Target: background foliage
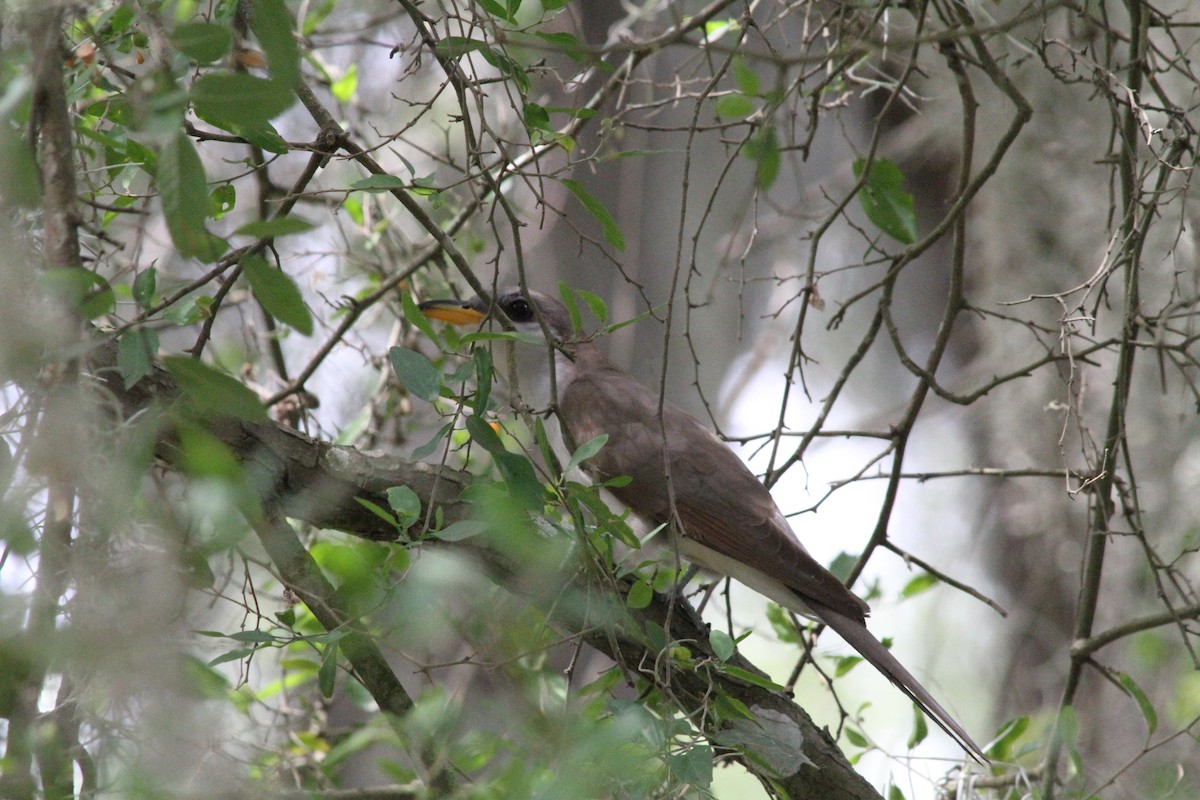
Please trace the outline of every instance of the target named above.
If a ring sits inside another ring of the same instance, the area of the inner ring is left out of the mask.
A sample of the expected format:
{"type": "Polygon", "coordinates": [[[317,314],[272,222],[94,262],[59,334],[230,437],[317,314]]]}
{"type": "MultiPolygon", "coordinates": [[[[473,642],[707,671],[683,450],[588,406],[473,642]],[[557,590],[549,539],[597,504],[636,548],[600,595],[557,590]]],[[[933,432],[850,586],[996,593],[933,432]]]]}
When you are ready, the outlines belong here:
{"type": "Polygon", "coordinates": [[[0,796],[575,797],[935,797],[1194,797],[1198,792],[1197,530],[1198,207],[1190,192],[1196,149],[1198,11],[1190,2],[733,2],[146,0],[29,3],[0,5],[0,315],[0,531],[0,796]],[[435,330],[416,311],[417,300],[516,284],[557,292],[614,358],[722,431],[773,487],[804,541],[876,607],[873,626],[991,749],[993,766],[974,766],[910,715],[901,698],[811,625],[728,586],[699,616],[664,601],[677,576],[642,555],[629,528],[539,451],[541,418],[509,414],[490,354],[496,335],[435,330]],[[844,759],[801,709],[833,733],[844,759]]]}

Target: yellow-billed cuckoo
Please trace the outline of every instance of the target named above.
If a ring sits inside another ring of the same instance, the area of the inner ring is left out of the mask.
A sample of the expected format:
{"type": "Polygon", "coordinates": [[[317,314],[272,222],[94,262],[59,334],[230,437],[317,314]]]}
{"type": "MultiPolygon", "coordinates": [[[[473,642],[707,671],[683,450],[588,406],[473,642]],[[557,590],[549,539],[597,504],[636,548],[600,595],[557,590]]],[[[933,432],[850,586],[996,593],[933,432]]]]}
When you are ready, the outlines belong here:
{"type": "MultiPolygon", "coordinates": [[[[679,556],[704,569],[732,577],[787,609],[827,624],[903,692],[977,760],[987,761],[980,747],[891,653],[867,630],[865,618],[870,608],[806,551],[768,491],[731,449],[690,414],[666,401],[660,407],[659,396],[606,358],[591,341],[575,338],[567,310],[561,302],[543,293],[508,290],[496,296],[495,303],[518,330],[544,341],[546,330],[553,339],[556,400],[551,395],[551,361],[545,346],[515,346],[518,391],[523,401],[536,410],[553,408],[570,439],[579,445],[605,433],[609,440],[584,467],[598,481],[628,475],[630,483],[609,490],[643,520],[683,533],[674,540],[679,556]]],[[[477,325],[492,316],[491,309],[478,298],[470,300],[436,300],[420,304],[424,316],[460,325],[477,325]]],[[[499,362],[497,371],[504,377],[508,366],[499,362]]]]}

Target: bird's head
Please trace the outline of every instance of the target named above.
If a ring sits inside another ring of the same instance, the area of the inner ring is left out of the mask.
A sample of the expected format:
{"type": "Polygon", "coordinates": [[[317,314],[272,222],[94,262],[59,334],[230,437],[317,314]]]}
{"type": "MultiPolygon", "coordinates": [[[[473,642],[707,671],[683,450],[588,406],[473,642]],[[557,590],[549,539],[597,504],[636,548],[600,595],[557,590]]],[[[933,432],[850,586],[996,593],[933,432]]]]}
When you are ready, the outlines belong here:
{"type": "Polygon", "coordinates": [[[481,326],[489,322],[498,323],[502,316],[507,318],[516,332],[529,344],[513,346],[511,341],[499,341],[500,355],[497,361],[497,372],[513,391],[521,395],[528,406],[534,409],[548,408],[555,404],[555,393],[568,383],[574,373],[573,359],[576,347],[570,315],[562,302],[548,295],[534,291],[525,293],[517,289],[506,289],[496,295],[490,305],[477,296],[467,300],[432,300],[421,303],[418,308],[428,318],[460,326],[481,326]]]}
{"type": "Polygon", "coordinates": [[[534,291],[523,293],[520,289],[512,288],[498,293],[490,306],[477,296],[467,300],[432,300],[421,303],[418,308],[428,318],[462,326],[479,326],[490,320],[497,320],[501,317],[494,309],[499,309],[512,324],[515,330],[537,340],[545,341],[548,330],[555,345],[561,345],[570,340],[572,333],[572,325],[566,308],[561,301],[543,293],[534,291]]]}

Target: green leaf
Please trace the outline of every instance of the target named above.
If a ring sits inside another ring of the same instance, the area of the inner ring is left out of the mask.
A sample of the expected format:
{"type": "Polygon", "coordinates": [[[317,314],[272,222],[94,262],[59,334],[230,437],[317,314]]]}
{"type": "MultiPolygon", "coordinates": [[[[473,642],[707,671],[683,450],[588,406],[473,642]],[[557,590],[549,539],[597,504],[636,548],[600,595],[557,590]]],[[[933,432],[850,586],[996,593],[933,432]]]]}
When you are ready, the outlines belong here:
{"type": "Polygon", "coordinates": [[[357,64],[351,64],[342,77],[330,84],[330,91],[334,98],[343,103],[348,102],[355,96],[358,86],[358,73],[357,64]]]}
{"type": "Polygon", "coordinates": [[[164,215],[173,243],[182,254],[195,257],[203,261],[214,261],[226,250],[226,243],[206,230],[205,224],[210,208],[209,197],[203,165],[191,141],[183,132],[179,131],[164,144],[159,154],[155,177],[160,193],[164,215]]]}
{"type": "Polygon", "coordinates": [[[209,667],[202,661],[190,655],[182,654],[178,656],[185,679],[190,682],[192,689],[196,691],[199,696],[205,699],[217,700],[224,699],[232,687],[227,678],[209,667]]]}
{"type": "Polygon", "coordinates": [[[1148,727],[1148,733],[1152,734],[1156,731],[1158,723],[1157,713],[1148,697],[1131,676],[1123,672],[1116,672],[1118,679],[1123,689],[1135,700],[1148,727]]]}
{"type": "Polygon", "coordinates": [[[172,42],[175,48],[197,62],[203,64],[208,64],[219,60],[228,53],[233,41],[233,31],[226,26],[214,23],[196,22],[188,22],[177,25],[171,35],[172,42]]]}
{"type": "Polygon", "coordinates": [[[841,677],[847,674],[856,666],[864,660],[858,656],[840,656],[835,659],[835,677],[841,677]]]}
{"type": "Polygon", "coordinates": [[[392,527],[399,528],[400,526],[396,518],[385,509],[372,501],[361,497],[353,497],[356,502],[392,527]]]}
{"type": "Polygon", "coordinates": [[[271,238],[314,230],[315,225],[303,219],[288,216],[256,221],[245,224],[235,230],[234,234],[249,236],[256,238],[271,238]]]}
{"type": "Polygon", "coordinates": [[[770,188],[777,178],[781,162],[781,155],[779,150],[776,129],[772,126],[766,126],[747,141],[743,151],[747,157],[756,162],[755,184],[761,189],[765,190],[770,188]]]}
{"type": "Polygon", "coordinates": [[[784,691],[784,687],[768,679],[746,670],[729,664],[723,664],[720,669],[724,673],[743,681],[771,691],[784,691]]]}
{"type": "Polygon", "coordinates": [[[464,419],[464,424],[472,440],[481,446],[486,451],[495,456],[507,453],[499,437],[489,424],[483,418],[475,416],[469,416],[464,419]]]}
{"type": "Polygon", "coordinates": [[[707,788],[711,785],[713,777],[713,761],[714,755],[712,747],[705,744],[691,746],[679,754],[669,754],[667,758],[667,765],[671,772],[680,782],[694,786],[702,790],[707,788]]]}
{"type": "Polygon", "coordinates": [[[255,648],[238,648],[227,652],[208,661],[206,665],[210,667],[216,666],[220,664],[245,658],[255,654],[255,648]]]}
{"type": "Polygon", "coordinates": [[[722,630],[714,628],[709,632],[709,641],[715,655],[722,661],[726,661],[734,654],[736,647],[734,641],[730,635],[722,630]]]}
{"type": "Polygon", "coordinates": [[[877,159],[868,166],[865,159],[859,158],[853,164],[853,171],[856,178],[861,178],[866,168],[867,176],[859,195],[860,202],[868,218],[885,233],[903,244],[910,244],[916,241],[918,234],[916,225],[915,204],[912,196],[903,190],[904,175],[897,165],[887,159],[877,159]]]}
{"type": "Polygon", "coordinates": [[[595,456],[603,447],[607,442],[609,438],[607,434],[601,434],[579,446],[578,448],[563,468],[564,472],[569,472],[583,462],[595,456]]]}
{"type": "Polygon", "coordinates": [[[110,285],[102,276],[81,267],[59,267],[40,272],[37,279],[47,292],[58,297],[77,310],[84,319],[92,319],[111,312],[115,307],[115,295],[110,285]]]}
{"type": "Polygon", "coordinates": [[[1019,716],[1008,721],[1001,728],[987,754],[995,761],[1009,761],[1013,752],[1013,747],[1030,727],[1030,718],[1026,716],[1019,716]]]}
{"type": "Polygon", "coordinates": [[[150,329],[137,329],[128,331],[122,335],[118,343],[117,368],[123,379],[125,388],[130,388],[148,373],[159,345],[157,333],[150,329]]]}
{"type": "Polygon", "coordinates": [[[536,103],[528,102],[524,105],[523,116],[526,127],[529,131],[539,130],[547,132],[553,132],[548,113],[544,107],[536,103]]]}
{"type": "Polygon", "coordinates": [[[751,97],[761,96],[761,88],[760,81],[757,75],[745,62],[741,57],[733,57],[731,67],[737,86],[742,93],[751,97]]]}
{"type": "Polygon", "coordinates": [[[260,128],[294,104],[296,98],[291,90],[279,82],[256,77],[243,73],[210,73],[199,78],[192,86],[191,97],[197,115],[208,121],[218,120],[222,123],[253,128],[260,128]]]}
{"type": "Polygon", "coordinates": [[[322,656],[322,660],[318,675],[318,686],[321,693],[326,699],[332,697],[335,688],[338,662],[338,654],[339,646],[337,641],[326,643],[322,656]]]}
{"type": "Polygon", "coordinates": [[[479,520],[461,520],[432,533],[433,537],[443,541],[452,542],[462,541],[480,535],[486,531],[486,524],[479,520]]]}
{"type": "Polygon", "coordinates": [[[653,598],[653,590],[649,583],[644,580],[639,580],[632,584],[627,594],[626,605],[631,609],[637,610],[645,608],[649,606],[653,598]]]}
{"type": "Polygon", "coordinates": [[[437,336],[428,318],[421,313],[417,303],[409,291],[401,291],[401,298],[402,311],[406,321],[413,325],[429,339],[436,341],[437,336]]]}
{"type": "Polygon", "coordinates": [[[893,784],[889,787],[888,794],[888,800],[905,800],[905,797],[901,789],[897,785],[893,784]]]}
{"type": "Polygon", "coordinates": [[[201,427],[194,425],[183,425],[179,431],[178,436],[182,468],[187,475],[194,477],[209,477],[227,481],[232,484],[244,483],[245,475],[240,463],[226,444],[201,427]]]}
{"type": "Polygon", "coordinates": [[[567,310],[572,330],[576,332],[581,331],[582,325],[582,320],[577,300],[574,293],[568,285],[561,280],[558,284],[559,294],[567,310]]]}
{"type": "Polygon", "coordinates": [[[434,451],[450,432],[453,427],[453,423],[447,423],[441,427],[437,433],[426,443],[414,449],[410,456],[410,460],[417,461],[424,459],[434,451]]]}
{"type": "Polygon", "coordinates": [[[230,415],[254,422],[268,422],[267,413],[258,396],[250,389],[232,377],[190,357],[182,356],[169,356],[164,359],[164,365],[189,400],[197,407],[203,410],[230,415]]]}
{"type": "Polygon", "coordinates": [[[389,351],[389,360],[400,383],[412,396],[431,402],[438,397],[440,390],[440,376],[437,370],[425,356],[412,350],[394,346],[389,351]]]}
{"type": "Polygon", "coordinates": [[[477,416],[485,414],[487,410],[491,392],[494,374],[490,351],[486,348],[475,348],[472,355],[472,360],[475,372],[476,386],[475,395],[472,402],[472,409],[477,416]]]}
{"type": "Polygon", "coordinates": [[[608,312],[606,304],[602,298],[590,292],[578,288],[575,292],[588,306],[594,316],[603,324],[607,323],[608,317],[608,312]]]}
{"type": "Polygon", "coordinates": [[[300,53],[294,30],[294,22],[287,10],[283,0],[255,0],[252,6],[250,26],[266,54],[271,78],[289,92],[300,79],[300,53]]]}
{"type": "Polygon", "coordinates": [[[458,58],[470,52],[488,50],[490,49],[486,42],[461,36],[447,36],[436,43],[435,50],[439,56],[446,58],[458,58]]]}
{"type": "Polygon", "coordinates": [[[486,10],[490,14],[508,23],[512,24],[516,24],[516,19],[506,6],[495,0],[477,0],[478,4],[486,10]]]}
{"type": "Polygon", "coordinates": [[[250,284],[254,294],[266,311],[279,321],[290,326],[307,337],[313,333],[315,324],[299,289],[290,277],[281,270],[271,266],[262,257],[255,254],[250,254],[243,257],[241,262],[245,276],[250,284]]]}
{"type": "Polygon", "coordinates": [[[558,49],[564,54],[576,62],[582,63],[589,62],[592,58],[586,47],[575,35],[565,32],[546,33],[540,32],[534,32],[535,36],[558,49]]]}
{"type": "Polygon", "coordinates": [[[351,184],[349,188],[371,192],[393,191],[397,189],[404,190],[408,189],[408,184],[400,178],[389,174],[375,174],[351,184]]]}
{"type": "Polygon", "coordinates": [[[927,738],[929,730],[927,721],[925,715],[918,705],[914,703],[912,707],[913,709],[913,725],[907,743],[907,747],[911,750],[927,738]]]}
{"type": "Polygon", "coordinates": [[[901,591],[901,597],[908,598],[921,594],[939,583],[938,578],[930,573],[926,572],[913,577],[905,586],[901,591]]]}
{"type": "Polygon", "coordinates": [[[868,741],[859,731],[848,727],[844,729],[844,734],[849,742],[857,747],[866,748],[871,747],[868,741]]]}
{"type": "Polygon", "coordinates": [[[421,502],[417,494],[410,488],[406,486],[397,486],[388,489],[387,494],[389,505],[396,514],[396,518],[400,526],[406,529],[414,524],[421,517],[421,502]]]}
{"type": "Polygon", "coordinates": [[[625,242],[622,234],[615,220],[605,206],[587,191],[585,187],[577,181],[569,179],[562,179],[561,181],[595,218],[600,222],[604,237],[616,250],[623,252],[625,248],[625,242]]]}
{"type": "Polygon", "coordinates": [[[220,219],[236,207],[236,188],[231,184],[222,184],[213,188],[209,196],[210,203],[209,214],[213,219],[220,219]]]}
{"type": "Polygon", "coordinates": [[[742,93],[724,95],[718,99],[716,105],[716,112],[720,117],[744,119],[754,113],[755,107],[751,100],[742,93]]]}
{"type": "Polygon", "coordinates": [[[544,503],[544,490],[531,462],[525,455],[505,452],[494,456],[496,463],[501,475],[514,497],[522,508],[532,511],[542,510],[544,503]]]}
{"type": "Polygon", "coordinates": [[[21,208],[34,209],[40,204],[42,187],[39,169],[28,142],[0,115],[0,186],[3,186],[3,195],[5,203],[21,208]]]}
{"type": "Polygon", "coordinates": [[[843,551],[836,556],[829,566],[829,571],[842,582],[845,583],[857,562],[857,557],[843,551]]]}

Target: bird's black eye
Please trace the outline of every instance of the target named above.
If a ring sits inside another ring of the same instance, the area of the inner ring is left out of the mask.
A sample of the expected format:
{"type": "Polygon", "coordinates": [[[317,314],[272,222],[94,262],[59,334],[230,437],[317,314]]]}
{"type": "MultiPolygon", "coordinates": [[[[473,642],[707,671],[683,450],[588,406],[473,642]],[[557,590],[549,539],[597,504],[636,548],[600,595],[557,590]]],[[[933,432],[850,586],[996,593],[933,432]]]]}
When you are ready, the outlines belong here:
{"type": "Polygon", "coordinates": [[[518,297],[512,300],[504,306],[504,310],[508,317],[515,323],[520,323],[532,321],[534,317],[531,306],[526,299],[518,297]]]}

